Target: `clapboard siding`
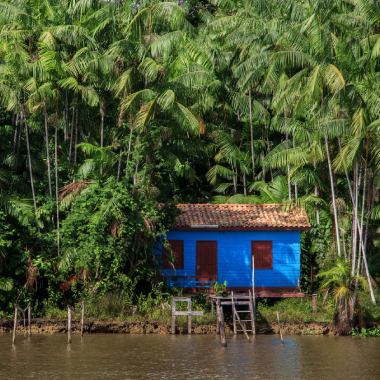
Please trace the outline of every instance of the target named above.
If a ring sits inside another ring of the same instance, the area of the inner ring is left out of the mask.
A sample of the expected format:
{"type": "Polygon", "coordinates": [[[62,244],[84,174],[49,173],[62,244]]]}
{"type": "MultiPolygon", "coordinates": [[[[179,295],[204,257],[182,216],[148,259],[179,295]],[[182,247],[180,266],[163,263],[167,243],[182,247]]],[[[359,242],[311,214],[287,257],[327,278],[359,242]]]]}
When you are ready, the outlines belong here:
{"type": "Polygon", "coordinates": [[[226,279],[228,287],[246,287],[251,286],[252,282],[251,257],[251,241],[264,240],[269,240],[273,242],[273,269],[255,270],[255,287],[297,287],[300,274],[300,231],[173,231],[167,234],[167,240],[184,240],[184,269],[170,270],[165,269],[164,273],[170,276],[195,276],[196,260],[196,240],[213,240],[217,241],[218,247],[218,282],[223,283],[226,279]]]}

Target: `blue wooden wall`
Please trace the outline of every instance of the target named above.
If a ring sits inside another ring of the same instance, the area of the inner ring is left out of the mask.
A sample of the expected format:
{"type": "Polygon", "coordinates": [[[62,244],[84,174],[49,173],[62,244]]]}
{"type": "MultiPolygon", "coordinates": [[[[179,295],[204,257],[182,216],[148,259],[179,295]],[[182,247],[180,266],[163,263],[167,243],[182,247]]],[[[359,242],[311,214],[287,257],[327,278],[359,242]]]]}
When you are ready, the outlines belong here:
{"type": "Polygon", "coordinates": [[[228,287],[252,287],[251,253],[251,240],[271,240],[273,243],[273,270],[255,270],[255,287],[297,287],[300,274],[300,231],[186,231],[170,231],[167,235],[168,240],[184,240],[184,269],[170,270],[165,269],[164,274],[171,276],[195,276],[196,258],[196,240],[212,240],[217,241],[218,247],[218,283],[223,283],[226,279],[228,287]]]}

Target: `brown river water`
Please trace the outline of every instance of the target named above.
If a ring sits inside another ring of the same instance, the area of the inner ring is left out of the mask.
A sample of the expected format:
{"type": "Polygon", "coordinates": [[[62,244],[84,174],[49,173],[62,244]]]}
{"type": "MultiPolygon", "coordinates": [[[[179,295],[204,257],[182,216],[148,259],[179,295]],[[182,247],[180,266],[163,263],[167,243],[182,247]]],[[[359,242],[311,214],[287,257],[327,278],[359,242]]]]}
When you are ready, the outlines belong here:
{"type": "Polygon", "coordinates": [[[319,336],[285,336],[282,344],[278,335],[257,335],[250,344],[241,336],[236,337],[228,336],[228,347],[222,349],[218,335],[175,335],[87,334],[82,338],[74,333],[72,345],[67,345],[67,335],[61,334],[51,335],[37,334],[28,339],[18,334],[15,346],[11,344],[12,334],[0,334],[0,380],[7,379],[123,379],[127,380],[154,379],[277,379],[306,379],[310,380],[333,379],[380,379],[380,338],[362,338],[319,336]]]}

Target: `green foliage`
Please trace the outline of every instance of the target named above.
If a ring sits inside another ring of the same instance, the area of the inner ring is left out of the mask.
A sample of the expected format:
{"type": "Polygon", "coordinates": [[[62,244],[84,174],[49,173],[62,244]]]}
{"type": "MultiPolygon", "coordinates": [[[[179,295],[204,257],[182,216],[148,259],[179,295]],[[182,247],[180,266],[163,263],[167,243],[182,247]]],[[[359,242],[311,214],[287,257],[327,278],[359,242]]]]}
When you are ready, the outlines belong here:
{"type": "Polygon", "coordinates": [[[8,313],[17,297],[22,303],[32,299],[37,316],[85,298],[94,303],[109,302],[109,316],[123,312],[125,304],[144,295],[146,307],[158,310],[159,294],[150,295],[161,280],[154,244],[170,227],[175,215],[174,207],[158,205],[176,203],[282,203],[285,208],[302,207],[307,211],[313,229],[302,233],[300,285],[303,291],[314,292],[322,285],[322,276],[316,276],[318,272],[329,273],[328,286],[348,290],[350,281],[365,275],[373,303],[377,299],[370,278],[379,279],[379,172],[380,50],[377,7],[368,6],[368,0],[343,2],[331,0],[310,2],[298,1],[190,1],[175,3],[158,1],[84,2],[48,0],[3,0],[0,6],[0,279],[10,279],[0,289],[0,308],[8,313]],[[339,255],[353,275],[332,273],[332,268],[340,266],[339,255]],[[37,270],[37,287],[24,286],[33,267],[37,270]],[[358,260],[364,250],[367,265],[358,260]]]}
{"type": "Polygon", "coordinates": [[[224,281],[224,283],[220,284],[216,281],[211,287],[211,289],[215,292],[213,293],[219,296],[226,292],[227,282],[228,281],[224,281]]]}
{"type": "Polygon", "coordinates": [[[351,329],[351,336],[371,337],[380,337],[380,329],[376,326],[374,326],[370,328],[362,328],[360,329],[356,327],[351,329]]]}

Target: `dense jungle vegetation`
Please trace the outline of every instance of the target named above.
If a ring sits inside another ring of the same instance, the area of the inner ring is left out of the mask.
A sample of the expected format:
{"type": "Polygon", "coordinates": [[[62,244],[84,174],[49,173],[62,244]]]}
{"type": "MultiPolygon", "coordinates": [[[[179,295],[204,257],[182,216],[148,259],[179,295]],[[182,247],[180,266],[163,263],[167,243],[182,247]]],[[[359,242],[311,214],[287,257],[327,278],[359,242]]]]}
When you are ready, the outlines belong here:
{"type": "Polygon", "coordinates": [[[380,279],[380,201],[380,2],[373,0],[181,0],[177,2],[153,0],[115,1],[81,0],[5,0],[0,5],[0,310],[5,316],[16,302],[32,301],[34,315],[42,315],[85,298],[96,301],[128,305],[144,299],[159,299],[166,290],[160,276],[157,257],[151,252],[155,241],[172,225],[176,212],[174,203],[278,203],[305,208],[313,228],[302,235],[302,290],[309,292],[331,288],[329,299],[340,300],[341,311],[356,304],[358,294],[365,290],[375,305],[378,298],[376,281],[380,279]]]}

